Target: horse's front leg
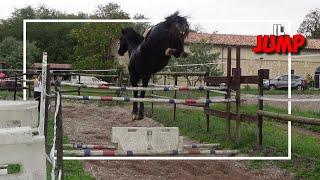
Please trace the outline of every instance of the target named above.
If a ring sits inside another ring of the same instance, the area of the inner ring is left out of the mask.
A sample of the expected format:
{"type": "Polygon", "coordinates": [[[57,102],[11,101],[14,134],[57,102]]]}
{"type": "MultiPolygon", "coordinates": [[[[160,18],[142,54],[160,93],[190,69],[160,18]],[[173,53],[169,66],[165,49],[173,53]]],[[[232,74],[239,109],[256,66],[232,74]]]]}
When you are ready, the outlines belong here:
{"type": "MultiPolygon", "coordinates": [[[[132,116],[132,120],[137,120],[138,118],[138,104],[137,102],[133,102],[132,116]]],[[[134,78],[133,79],[132,77],[131,82],[132,87],[138,87],[138,80],[134,78]]],[[[133,94],[134,98],[138,98],[138,91],[133,91],[133,94]]]]}
{"type": "MultiPolygon", "coordinates": [[[[140,120],[144,118],[144,102],[140,102],[139,113],[138,119],[140,120]]],[[[146,77],[142,79],[142,81],[143,87],[148,87],[148,84],[150,77],[146,77]]],[[[141,91],[140,94],[140,98],[144,98],[145,96],[145,91],[141,91]]]]}

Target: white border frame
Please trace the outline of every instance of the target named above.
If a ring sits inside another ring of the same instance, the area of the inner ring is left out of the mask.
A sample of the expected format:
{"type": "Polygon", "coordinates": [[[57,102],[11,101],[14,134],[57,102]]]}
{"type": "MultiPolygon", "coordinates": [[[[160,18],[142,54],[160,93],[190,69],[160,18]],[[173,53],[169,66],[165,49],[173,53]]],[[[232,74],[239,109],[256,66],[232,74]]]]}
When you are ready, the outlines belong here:
{"type": "MultiPolygon", "coordinates": [[[[124,157],[63,157],[63,160],[291,160],[291,121],[288,121],[288,157],[157,157],[151,157],[147,156],[143,157],[128,156],[124,157]]],[[[23,73],[26,73],[26,64],[27,60],[26,56],[27,30],[27,23],[68,23],[72,22],[81,23],[81,22],[88,23],[101,22],[99,23],[118,22],[129,22],[152,23],[156,23],[162,21],[162,19],[143,20],[121,19],[24,19],[23,22],[23,73]]],[[[236,22],[268,22],[286,23],[288,26],[288,32],[292,37],[291,26],[291,22],[287,20],[227,20],[192,20],[192,19],[188,22],[195,23],[203,23],[236,22]]],[[[288,98],[291,99],[291,53],[289,53],[288,56],[288,98]]],[[[288,101],[288,114],[291,114],[291,101],[288,101]]],[[[23,100],[26,100],[26,89],[23,89],[23,100]]],[[[26,87],[26,81],[23,82],[23,87],[26,87]]],[[[26,75],[23,75],[23,79],[26,80],[26,75]]]]}

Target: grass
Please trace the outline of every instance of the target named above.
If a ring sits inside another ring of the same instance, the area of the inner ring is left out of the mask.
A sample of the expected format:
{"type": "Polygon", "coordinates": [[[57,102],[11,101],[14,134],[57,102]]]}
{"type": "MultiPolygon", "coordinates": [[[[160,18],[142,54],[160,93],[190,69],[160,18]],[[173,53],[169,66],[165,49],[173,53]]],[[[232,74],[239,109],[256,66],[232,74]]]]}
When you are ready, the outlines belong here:
{"type": "MultiPolygon", "coordinates": [[[[174,123],[172,120],[172,108],[161,106],[155,106],[153,119],[162,123],[166,126],[174,126],[179,127],[181,135],[187,136],[200,142],[215,143],[221,143],[221,148],[225,148],[238,149],[251,156],[287,156],[288,142],[287,143],[288,137],[287,127],[275,122],[269,121],[265,121],[263,131],[264,131],[263,148],[263,152],[253,151],[251,150],[256,148],[257,136],[257,129],[256,124],[241,123],[241,141],[238,145],[235,140],[235,122],[232,120],[232,138],[229,142],[225,140],[225,119],[210,117],[210,130],[207,134],[205,124],[205,117],[202,110],[195,110],[177,109],[177,119],[174,123]]],[[[320,176],[319,166],[320,167],[320,139],[315,137],[298,133],[293,131],[292,136],[292,151],[294,155],[291,161],[249,161],[249,167],[254,168],[262,168],[268,165],[273,165],[278,167],[296,173],[295,178],[311,179],[315,179],[320,176]]],[[[256,112],[257,106],[253,105],[242,106],[242,112],[248,114],[253,114],[256,112]]],[[[273,112],[286,113],[286,109],[277,108],[269,106],[265,106],[265,110],[273,112]]],[[[295,112],[296,115],[303,115],[308,114],[308,112],[295,112]]],[[[218,104],[214,106],[218,109],[222,109],[224,107],[218,104]]]]}
{"type": "MultiPolygon", "coordinates": [[[[85,171],[83,166],[81,162],[77,160],[65,160],[63,161],[64,167],[64,179],[69,180],[91,180],[95,179],[95,178],[85,171]]],[[[46,150],[47,154],[49,154],[52,146],[53,140],[53,120],[51,117],[48,122],[48,145],[46,145],[46,150]]],[[[47,179],[51,179],[51,171],[52,167],[50,163],[48,161],[47,164],[47,179]]],[[[67,144],[69,142],[66,136],[63,136],[63,144],[67,144]]]]}
{"type": "Polygon", "coordinates": [[[21,172],[21,165],[19,164],[9,164],[7,168],[8,174],[17,174],[21,172]]]}

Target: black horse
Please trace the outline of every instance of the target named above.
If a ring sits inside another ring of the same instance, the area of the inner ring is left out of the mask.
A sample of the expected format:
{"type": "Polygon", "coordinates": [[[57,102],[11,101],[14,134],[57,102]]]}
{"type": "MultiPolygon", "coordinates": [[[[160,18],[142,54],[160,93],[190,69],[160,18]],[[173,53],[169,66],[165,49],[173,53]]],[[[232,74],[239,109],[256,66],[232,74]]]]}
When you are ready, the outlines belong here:
{"type": "MultiPolygon", "coordinates": [[[[130,76],[130,82],[133,87],[137,87],[140,80],[142,80],[143,87],[147,87],[152,74],[153,74],[161,70],[167,65],[172,54],[176,57],[185,56],[184,47],[184,41],[189,31],[189,26],[186,17],[179,16],[178,11],[173,14],[165,18],[165,21],[159,23],[152,27],[147,34],[145,38],[136,32],[131,28],[122,29],[122,35],[120,38],[120,43],[118,51],[118,54],[122,56],[128,51],[129,55],[129,64],[128,68],[130,76]]],[[[138,109],[137,102],[134,102],[132,112],[133,116],[133,120],[139,119],[143,119],[144,115],[144,103],[140,102],[139,114],[138,109]]],[[[141,91],[140,98],[145,98],[145,91],[141,91]]],[[[134,90],[134,97],[138,98],[138,92],[134,90]]]]}

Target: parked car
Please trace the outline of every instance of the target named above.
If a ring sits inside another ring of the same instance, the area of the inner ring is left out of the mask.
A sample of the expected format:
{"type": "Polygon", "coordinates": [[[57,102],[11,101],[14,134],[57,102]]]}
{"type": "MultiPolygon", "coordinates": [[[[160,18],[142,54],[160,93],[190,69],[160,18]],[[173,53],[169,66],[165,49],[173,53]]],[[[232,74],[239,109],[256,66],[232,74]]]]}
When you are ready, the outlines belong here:
{"type": "MultiPolygon", "coordinates": [[[[263,84],[264,88],[272,90],[286,88],[288,88],[288,75],[283,75],[272,79],[266,80],[264,80],[263,84]]],[[[295,75],[291,75],[291,87],[294,88],[299,89],[297,90],[302,90],[307,88],[307,81],[303,77],[295,75]]]]}
{"type": "MultiPolygon", "coordinates": [[[[96,77],[92,76],[80,76],[80,83],[86,85],[110,85],[110,83],[106,82],[101,80],[96,77]]],[[[71,83],[79,83],[79,76],[71,76],[71,83]]]]}

